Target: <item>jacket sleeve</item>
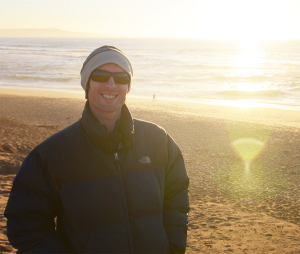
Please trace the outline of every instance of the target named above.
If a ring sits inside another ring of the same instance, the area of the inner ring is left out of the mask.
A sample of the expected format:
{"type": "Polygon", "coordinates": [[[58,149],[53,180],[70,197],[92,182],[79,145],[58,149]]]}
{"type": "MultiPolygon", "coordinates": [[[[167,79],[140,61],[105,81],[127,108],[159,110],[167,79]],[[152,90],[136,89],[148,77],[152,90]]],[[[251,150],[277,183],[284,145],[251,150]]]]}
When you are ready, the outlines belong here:
{"type": "Polygon", "coordinates": [[[47,165],[42,161],[37,152],[32,151],[25,159],[13,183],[13,185],[4,215],[7,219],[7,235],[10,242],[14,248],[18,249],[18,253],[70,253],[55,228],[54,218],[57,216],[60,205],[60,200],[53,187],[47,172],[47,165]]]}
{"type": "Polygon", "coordinates": [[[174,141],[167,135],[168,141],[168,160],[166,169],[165,184],[164,209],[163,216],[163,221],[166,233],[169,241],[170,253],[185,253],[187,236],[187,219],[189,210],[188,191],[189,180],[186,171],[182,155],[178,147],[174,141]]]}

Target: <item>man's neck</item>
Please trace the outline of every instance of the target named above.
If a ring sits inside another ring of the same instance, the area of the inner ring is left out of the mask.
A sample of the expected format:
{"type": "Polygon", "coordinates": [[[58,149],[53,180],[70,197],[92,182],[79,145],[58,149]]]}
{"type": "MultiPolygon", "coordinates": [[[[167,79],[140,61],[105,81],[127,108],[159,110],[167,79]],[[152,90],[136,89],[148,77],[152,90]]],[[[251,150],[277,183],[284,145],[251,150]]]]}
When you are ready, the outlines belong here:
{"type": "Polygon", "coordinates": [[[121,116],[121,108],[117,111],[110,112],[106,111],[100,111],[96,109],[90,105],[90,108],[93,114],[101,124],[105,126],[109,132],[112,132],[114,129],[116,122],[121,116]]]}

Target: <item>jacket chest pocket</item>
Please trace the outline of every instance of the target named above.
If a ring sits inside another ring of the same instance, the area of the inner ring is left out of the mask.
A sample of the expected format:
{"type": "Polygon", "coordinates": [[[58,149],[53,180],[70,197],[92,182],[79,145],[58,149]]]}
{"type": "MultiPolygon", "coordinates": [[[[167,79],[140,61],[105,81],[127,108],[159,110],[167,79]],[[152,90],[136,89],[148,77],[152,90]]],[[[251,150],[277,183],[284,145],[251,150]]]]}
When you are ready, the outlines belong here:
{"type": "Polygon", "coordinates": [[[60,192],[62,203],[67,221],[72,228],[80,231],[107,224],[124,220],[124,212],[122,208],[122,200],[120,191],[121,191],[117,176],[109,176],[90,180],[78,183],[68,184],[62,186],[60,192]]]}

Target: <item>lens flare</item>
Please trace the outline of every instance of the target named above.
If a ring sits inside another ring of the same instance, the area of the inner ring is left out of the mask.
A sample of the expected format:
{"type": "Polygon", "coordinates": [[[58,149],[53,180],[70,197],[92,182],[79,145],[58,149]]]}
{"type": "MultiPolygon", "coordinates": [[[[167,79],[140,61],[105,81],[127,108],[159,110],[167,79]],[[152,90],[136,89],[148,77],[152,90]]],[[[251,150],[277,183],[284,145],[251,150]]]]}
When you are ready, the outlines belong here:
{"type": "MultiPolygon", "coordinates": [[[[287,186],[288,182],[282,172],[272,165],[272,162],[277,156],[263,154],[263,152],[269,149],[272,144],[268,142],[271,133],[271,129],[265,126],[249,123],[242,124],[231,121],[226,123],[229,144],[236,155],[236,158],[232,157],[224,158],[224,164],[219,167],[211,176],[212,183],[222,190],[227,195],[232,198],[252,200],[253,199],[262,199],[273,196],[283,191],[287,186]]],[[[246,113],[244,117],[248,117],[246,113]]]]}
{"type": "Polygon", "coordinates": [[[246,171],[250,169],[250,161],[254,160],[260,153],[264,147],[264,143],[261,141],[254,138],[242,138],[232,142],[232,146],[243,161],[245,161],[245,169],[246,171]]]}
{"type": "Polygon", "coordinates": [[[260,153],[264,147],[264,143],[261,141],[254,138],[241,138],[232,142],[232,146],[235,150],[239,156],[245,163],[245,170],[247,173],[250,169],[250,162],[256,158],[260,153]]]}

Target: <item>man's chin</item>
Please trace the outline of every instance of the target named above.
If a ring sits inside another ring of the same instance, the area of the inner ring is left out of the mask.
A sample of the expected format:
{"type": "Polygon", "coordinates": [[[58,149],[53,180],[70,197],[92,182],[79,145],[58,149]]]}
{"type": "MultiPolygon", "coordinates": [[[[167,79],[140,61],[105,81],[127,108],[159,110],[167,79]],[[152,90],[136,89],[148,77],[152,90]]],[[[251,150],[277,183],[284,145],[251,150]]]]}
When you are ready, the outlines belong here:
{"type": "Polygon", "coordinates": [[[102,106],[98,108],[100,112],[101,111],[105,113],[110,113],[119,112],[121,111],[122,105],[118,106],[114,105],[110,105],[104,106],[102,104],[102,106]]]}

